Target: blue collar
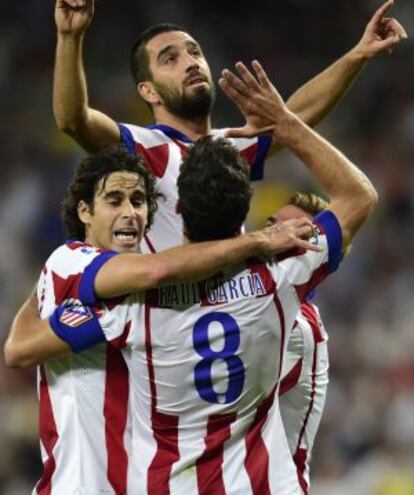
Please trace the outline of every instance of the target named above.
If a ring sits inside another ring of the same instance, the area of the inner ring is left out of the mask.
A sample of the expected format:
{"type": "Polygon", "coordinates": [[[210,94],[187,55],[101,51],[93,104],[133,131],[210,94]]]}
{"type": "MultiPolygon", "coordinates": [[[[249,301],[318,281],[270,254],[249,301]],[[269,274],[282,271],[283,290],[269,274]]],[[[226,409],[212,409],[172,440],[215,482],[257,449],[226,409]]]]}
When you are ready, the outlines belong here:
{"type": "Polygon", "coordinates": [[[159,124],[155,124],[147,127],[149,129],[154,129],[162,131],[164,134],[171,138],[175,138],[178,139],[183,142],[193,144],[194,142],[184,134],[177,130],[173,128],[166,125],[159,124]]]}

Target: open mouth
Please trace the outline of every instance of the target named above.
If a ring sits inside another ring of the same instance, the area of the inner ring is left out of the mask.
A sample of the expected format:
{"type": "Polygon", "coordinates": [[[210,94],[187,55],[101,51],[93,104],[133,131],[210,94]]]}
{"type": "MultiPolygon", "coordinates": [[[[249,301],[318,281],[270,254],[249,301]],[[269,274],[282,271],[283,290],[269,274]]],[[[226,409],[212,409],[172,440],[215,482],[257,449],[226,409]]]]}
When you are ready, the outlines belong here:
{"type": "Polygon", "coordinates": [[[198,77],[193,77],[186,81],[186,86],[190,86],[208,82],[206,78],[203,76],[196,76],[198,77]]]}
{"type": "Polygon", "coordinates": [[[114,230],[114,235],[117,240],[122,243],[126,243],[135,242],[138,236],[138,230],[133,228],[122,228],[124,229],[119,229],[115,231],[114,230]]]}

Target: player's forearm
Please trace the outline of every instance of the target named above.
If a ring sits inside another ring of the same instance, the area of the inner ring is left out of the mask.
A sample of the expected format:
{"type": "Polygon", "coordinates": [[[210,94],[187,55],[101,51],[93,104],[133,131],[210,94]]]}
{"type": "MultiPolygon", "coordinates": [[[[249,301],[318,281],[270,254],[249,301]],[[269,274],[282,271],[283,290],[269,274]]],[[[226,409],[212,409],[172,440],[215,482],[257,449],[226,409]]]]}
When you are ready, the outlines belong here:
{"type": "Polygon", "coordinates": [[[338,60],[297,90],[287,101],[287,105],[290,110],[299,116],[301,120],[311,126],[318,124],[342,99],[351,87],[367,62],[367,58],[355,47],[338,60]]]}
{"type": "Polygon", "coordinates": [[[104,147],[120,143],[120,132],[116,123],[110,117],[99,111],[89,107],[87,84],[82,57],[83,34],[59,34],[56,53],[53,98],[53,108],[56,122],[59,129],[71,136],[76,141],[88,152],[95,152],[104,147]]]}
{"type": "Polygon", "coordinates": [[[365,219],[377,201],[377,194],[372,184],[365,174],[360,170],[336,148],[292,114],[287,114],[286,118],[282,119],[275,132],[277,139],[290,149],[305,165],[316,180],[325,190],[330,199],[331,207],[337,215],[344,230],[344,236],[353,235],[357,229],[365,219]]]}
{"type": "Polygon", "coordinates": [[[83,35],[76,35],[58,34],[58,39],[56,51],[53,94],[53,108],[55,119],[59,129],[71,135],[75,135],[79,132],[79,128],[86,125],[88,110],[88,98],[86,80],[83,65],[82,57],[83,35]]]}
{"type": "Polygon", "coordinates": [[[148,255],[122,254],[111,259],[100,269],[95,280],[95,293],[100,298],[107,298],[156,287],[167,283],[203,280],[230,265],[235,264],[251,256],[256,256],[265,252],[265,240],[260,233],[252,233],[225,240],[190,244],[161,252],[154,255],[148,255]]]}
{"type": "Polygon", "coordinates": [[[34,292],[25,302],[20,309],[13,320],[9,334],[4,347],[4,357],[6,365],[15,368],[27,368],[39,364],[49,357],[66,352],[71,349],[66,344],[56,337],[50,328],[48,320],[41,320],[37,312],[36,303],[36,296],[34,292]]]}

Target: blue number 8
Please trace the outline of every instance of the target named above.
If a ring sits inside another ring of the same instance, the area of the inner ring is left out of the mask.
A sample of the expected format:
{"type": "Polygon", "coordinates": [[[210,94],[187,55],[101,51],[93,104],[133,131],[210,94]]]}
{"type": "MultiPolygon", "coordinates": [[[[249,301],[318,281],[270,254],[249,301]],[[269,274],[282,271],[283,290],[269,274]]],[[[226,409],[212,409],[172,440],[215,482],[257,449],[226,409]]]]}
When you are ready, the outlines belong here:
{"type": "Polygon", "coordinates": [[[245,370],[242,360],[235,353],[240,345],[240,329],[235,319],[226,313],[212,312],[201,317],[194,326],[193,331],[193,339],[194,347],[197,353],[204,358],[195,366],[194,373],[194,377],[195,385],[200,396],[203,400],[213,403],[230,403],[236,400],[241,394],[243,389],[245,378],[245,370]],[[223,394],[219,394],[214,390],[212,380],[212,367],[214,360],[223,359],[227,366],[229,375],[229,381],[227,391],[223,394]],[[210,343],[208,339],[208,331],[209,325],[214,322],[220,323],[224,331],[224,348],[220,351],[215,351],[210,347],[210,343]]]}

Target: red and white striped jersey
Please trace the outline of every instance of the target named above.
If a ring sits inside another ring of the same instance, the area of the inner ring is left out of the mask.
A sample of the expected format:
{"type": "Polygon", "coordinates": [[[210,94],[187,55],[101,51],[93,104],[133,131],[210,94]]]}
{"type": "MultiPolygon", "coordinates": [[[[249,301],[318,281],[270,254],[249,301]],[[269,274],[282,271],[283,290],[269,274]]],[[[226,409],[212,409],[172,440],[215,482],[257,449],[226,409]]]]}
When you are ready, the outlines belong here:
{"type": "Polygon", "coordinates": [[[251,260],[202,283],[178,284],[128,296],[122,303],[102,309],[99,315],[105,338],[115,347],[122,350],[130,374],[132,423],[132,445],[128,476],[129,493],[168,494],[172,495],[195,494],[293,495],[302,493],[282,424],[277,395],[288,337],[304,297],[338,265],[342,243],[340,228],[331,212],[319,215],[320,232],[314,241],[326,248],[323,252],[295,251],[282,261],[266,264],[259,260],[251,260]]]}
{"type": "MultiPolygon", "coordinates": [[[[190,139],[180,132],[167,126],[161,125],[154,125],[147,128],[131,125],[120,124],[121,141],[131,153],[138,152],[143,156],[148,167],[153,173],[157,179],[157,191],[161,193],[164,199],[158,200],[158,210],[155,215],[153,224],[149,233],[145,235],[141,247],[143,253],[156,252],[183,244],[183,228],[181,215],[177,214],[176,209],[178,198],[177,181],[183,156],[187,153],[188,149],[193,143],[190,139]]],[[[263,136],[258,138],[244,139],[246,138],[229,139],[240,152],[251,168],[251,180],[257,180],[262,179],[264,162],[271,140],[271,136],[263,136]]],[[[224,136],[226,129],[212,130],[211,135],[218,137],[224,136]]]]}
{"type": "Polygon", "coordinates": [[[300,485],[304,495],[309,492],[309,474],[312,449],[322,416],[324,408],[328,384],[329,361],[328,356],[328,336],[326,332],[317,307],[312,302],[305,302],[301,306],[288,343],[286,358],[283,365],[282,378],[279,393],[280,411],[291,453],[296,465],[300,485]]]}
{"type": "MultiPolygon", "coordinates": [[[[40,403],[40,436],[43,465],[43,474],[32,495],[126,494],[127,464],[129,447],[128,442],[129,417],[128,408],[129,387],[128,374],[124,359],[118,350],[104,343],[78,354],[71,354],[48,361],[38,368],[38,392],[40,403]]],[[[43,268],[37,287],[39,310],[42,318],[47,318],[58,305],[67,300],[87,300],[92,303],[93,288],[89,283],[93,274],[113,253],[105,253],[79,242],[69,242],[54,251],[43,268]]],[[[77,324],[83,323],[81,316],[77,324]]]]}

